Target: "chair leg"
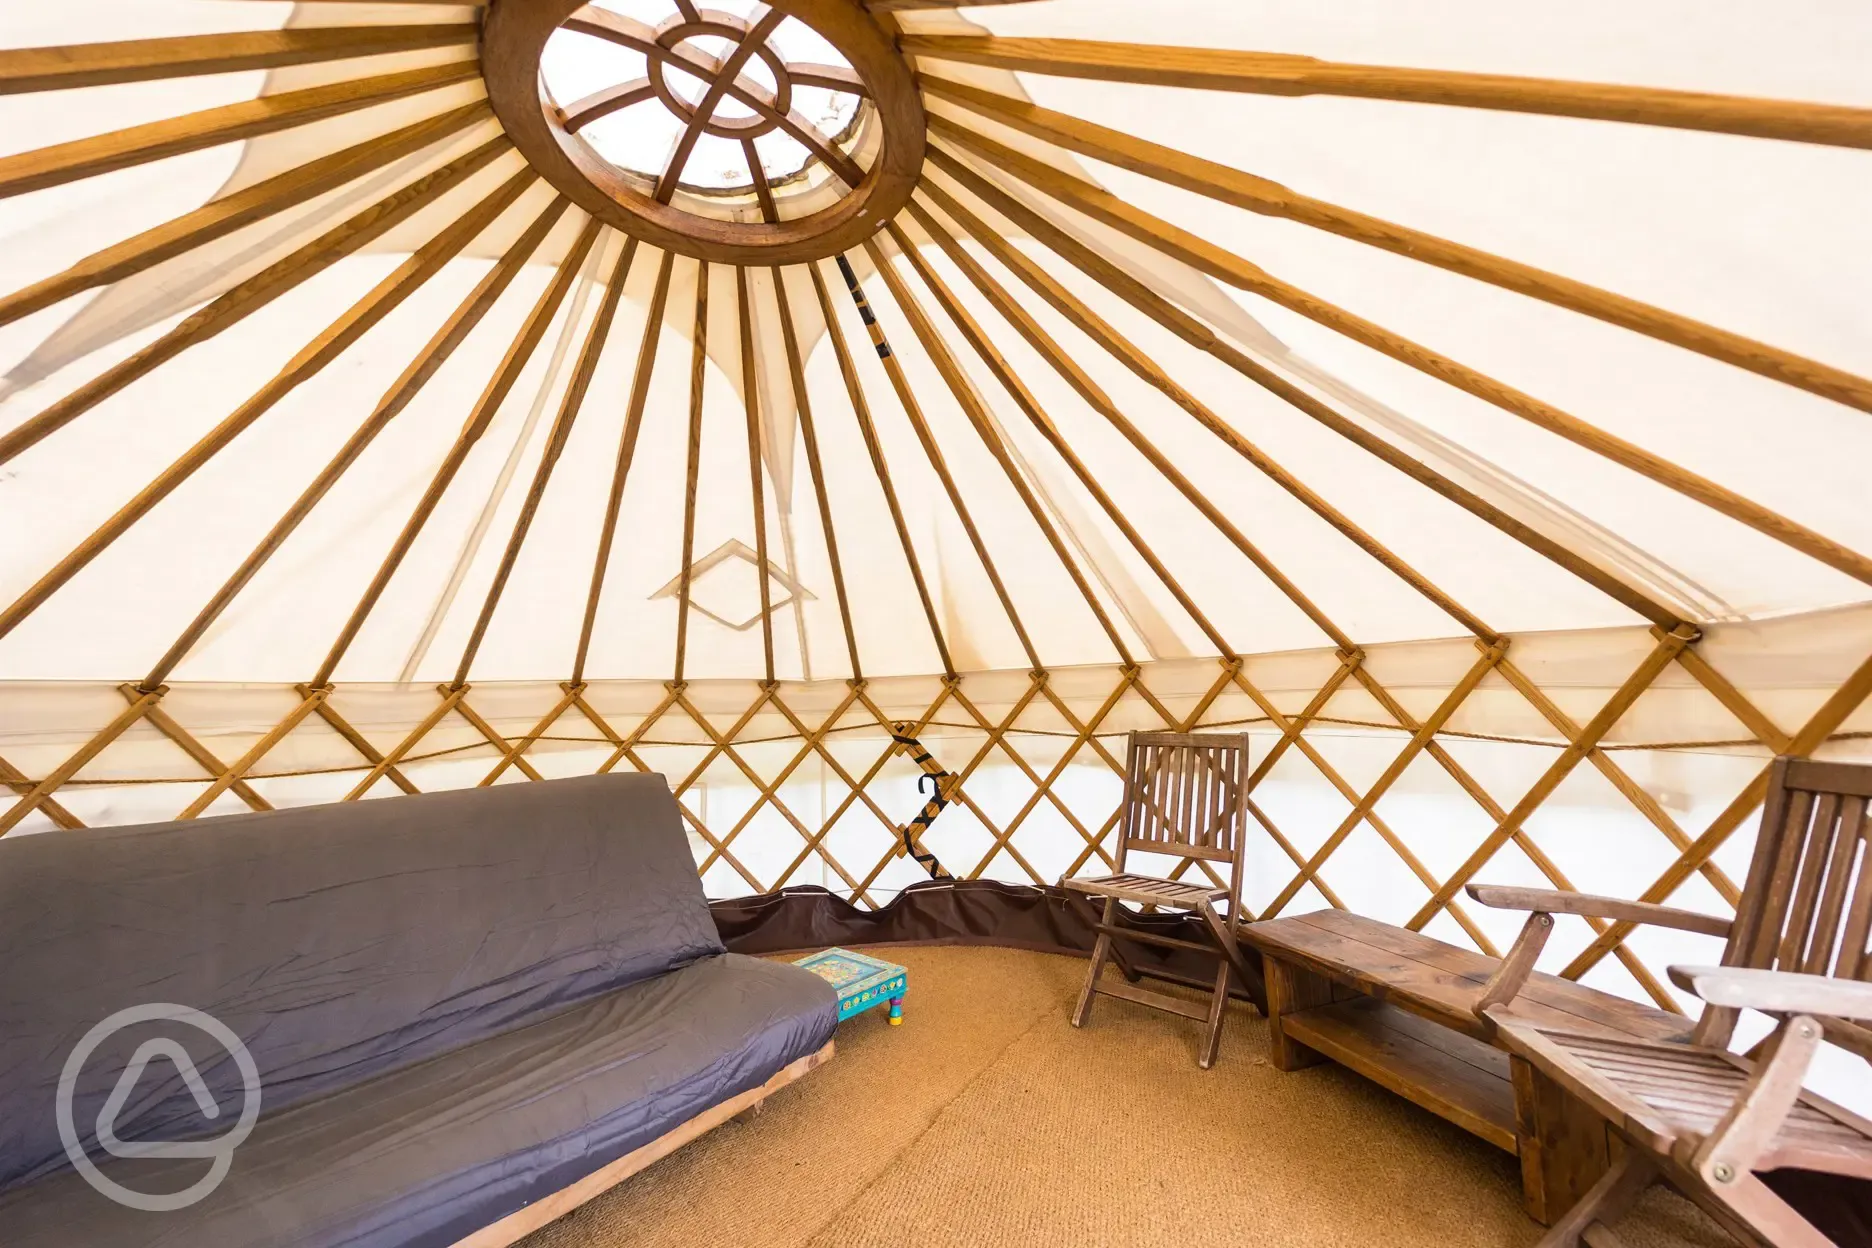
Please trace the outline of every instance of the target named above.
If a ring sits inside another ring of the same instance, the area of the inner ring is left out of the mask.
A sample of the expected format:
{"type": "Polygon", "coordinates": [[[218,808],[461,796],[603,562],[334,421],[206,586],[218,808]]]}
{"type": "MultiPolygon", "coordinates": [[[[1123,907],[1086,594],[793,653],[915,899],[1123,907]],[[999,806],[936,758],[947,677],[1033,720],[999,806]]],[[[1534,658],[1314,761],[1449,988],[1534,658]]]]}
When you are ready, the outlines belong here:
{"type": "Polygon", "coordinates": [[[1656,1166],[1629,1146],[1622,1155],[1574,1206],[1552,1224],[1547,1234],[1539,1242],[1536,1248],[1578,1248],[1584,1242],[1587,1229],[1597,1222],[1611,1223],[1627,1211],[1657,1176],[1656,1166]]]}
{"type": "Polygon", "coordinates": [[[1249,966],[1229,922],[1217,913],[1213,905],[1205,903],[1198,908],[1223,954],[1243,983],[1251,999],[1265,1016],[1268,1012],[1266,988],[1261,976],[1249,966]]]}
{"type": "Polygon", "coordinates": [[[1218,1053],[1220,1036],[1230,990],[1231,964],[1227,958],[1220,958],[1203,1046],[1199,1059],[1199,1066],[1205,1070],[1212,1068],[1218,1053]]]}
{"type": "MultiPolygon", "coordinates": [[[[1095,989],[1106,961],[1112,950],[1112,936],[1101,931],[1096,940],[1086,980],[1070,1022],[1075,1028],[1082,1027],[1088,1021],[1095,995],[1095,989]]],[[[1107,898],[1103,910],[1103,924],[1110,927],[1113,923],[1117,903],[1116,899],[1107,898]]]]}

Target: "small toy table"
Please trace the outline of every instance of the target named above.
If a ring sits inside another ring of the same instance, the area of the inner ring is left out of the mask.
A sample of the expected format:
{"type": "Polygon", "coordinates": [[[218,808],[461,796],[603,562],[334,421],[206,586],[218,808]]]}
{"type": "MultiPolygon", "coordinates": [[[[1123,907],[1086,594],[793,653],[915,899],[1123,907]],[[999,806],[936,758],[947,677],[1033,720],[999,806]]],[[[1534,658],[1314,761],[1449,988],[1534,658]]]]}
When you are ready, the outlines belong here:
{"type": "Polygon", "coordinates": [[[887,1002],[889,1006],[889,1024],[894,1026],[902,1024],[902,1004],[907,985],[907,972],[905,967],[841,948],[835,947],[798,960],[795,964],[820,976],[835,988],[838,998],[838,1022],[887,1002]]]}

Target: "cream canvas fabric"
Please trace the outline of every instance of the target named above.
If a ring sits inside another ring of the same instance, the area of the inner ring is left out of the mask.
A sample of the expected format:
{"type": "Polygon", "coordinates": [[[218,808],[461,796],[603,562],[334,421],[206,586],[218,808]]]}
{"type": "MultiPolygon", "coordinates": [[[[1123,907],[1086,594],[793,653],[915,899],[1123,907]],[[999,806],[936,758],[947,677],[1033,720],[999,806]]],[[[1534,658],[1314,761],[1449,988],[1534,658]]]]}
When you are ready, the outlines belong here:
{"type": "MultiPolygon", "coordinates": [[[[1451,879],[1549,884],[1721,909],[1748,856],[1752,785],[1774,751],[1862,756],[1872,619],[1872,511],[1865,506],[1872,386],[1872,11],[1855,1],[1587,3],[1036,0],[962,7],[875,5],[902,39],[980,36],[1164,45],[1837,106],[1857,145],[1489,107],[1106,81],[918,54],[918,71],[1272,181],[1291,193],[1517,261],[1754,341],[1846,382],[1804,385],[1297,220],[1252,211],[1072,150],[928,90],[931,158],[910,210],[848,259],[917,408],[908,412],[834,261],[809,265],[746,269],[674,256],[660,317],[650,320],[664,258],[529,181],[385,316],[299,383],[269,391],[303,349],[528,166],[504,149],[373,240],[119,388],[0,464],[0,779],[31,805],[9,834],[176,815],[343,798],[638,765],[680,783],[706,885],[716,896],[813,881],[874,902],[919,877],[894,828],[921,804],[888,725],[908,721],[971,794],[932,828],[930,847],[957,873],[1045,883],[1096,861],[1116,793],[1113,734],[1132,728],[1246,725],[1266,758],[1251,910],[1342,904],[1468,944],[1505,945],[1513,917],[1464,911],[1451,879]],[[1844,553],[1829,561],[1226,279],[1239,261],[1762,508],[1844,553]],[[483,281],[508,282],[461,344],[236,586],[230,580],[483,281]],[[535,320],[538,337],[355,631],[338,644],[507,353],[535,320]],[[1092,216],[955,129],[1051,168],[1225,257],[1205,264],[1092,216]],[[647,394],[582,671],[574,671],[631,393],[647,368],[647,394]],[[145,509],[134,501],[260,395],[265,408],[145,509]],[[955,241],[1079,372],[1025,338],[945,243],[955,241]],[[589,341],[596,365],[535,506],[528,505],[589,341]],[[1073,322],[1009,264],[1023,259],[1106,329],[1073,322]],[[1215,342],[1206,350],[1120,294],[1127,281],[1215,342]],[[1261,369],[1340,424],[1307,415],[1229,361],[1261,369]],[[982,330],[1023,393],[1011,392],[944,299],[982,330]],[[831,330],[843,341],[878,444],[872,454],[831,330]],[[1089,395],[1101,395],[1161,456],[1154,464],[1089,395]],[[802,392],[790,373],[781,295],[801,354],[802,392]],[[706,347],[697,373],[696,300],[706,280],[706,347]],[[1640,674],[1609,725],[1594,719],[1640,674]],[[1411,740],[1433,718],[1437,751],[1411,740]]],[[[0,12],[3,50],[282,28],[462,25],[455,43],[357,58],[0,95],[0,183],[35,152],[147,123],[368,76],[461,65],[454,81],[318,120],[0,197],[0,295],[27,289],[177,218],[357,145],[469,109],[392,160],[199,245],[0,323],[0,436],[28,429],[358,213],[499,139],[476,66],[479,7],[245,0],[75,0],[0,12]]],[[[1553,966],[1629,995],[1676,1000],[1656,972],[1697,940],[1641,931],[1615,951],[1570,919],[1553,966]]]]}

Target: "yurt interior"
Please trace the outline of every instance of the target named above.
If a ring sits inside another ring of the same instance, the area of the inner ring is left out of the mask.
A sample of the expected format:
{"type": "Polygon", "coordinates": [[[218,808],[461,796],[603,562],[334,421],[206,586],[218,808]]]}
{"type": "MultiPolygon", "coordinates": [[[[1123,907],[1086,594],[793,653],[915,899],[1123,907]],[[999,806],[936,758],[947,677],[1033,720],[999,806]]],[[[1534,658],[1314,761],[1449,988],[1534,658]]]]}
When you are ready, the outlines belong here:
{"type": "Polygon", "coordinates": [[[1869,1248],[1872,1230],[1872,4],[1825,0],[0,0],[0,1248],[524,1248],[1456,1245],[1460,1248],[1869,1248]]]}

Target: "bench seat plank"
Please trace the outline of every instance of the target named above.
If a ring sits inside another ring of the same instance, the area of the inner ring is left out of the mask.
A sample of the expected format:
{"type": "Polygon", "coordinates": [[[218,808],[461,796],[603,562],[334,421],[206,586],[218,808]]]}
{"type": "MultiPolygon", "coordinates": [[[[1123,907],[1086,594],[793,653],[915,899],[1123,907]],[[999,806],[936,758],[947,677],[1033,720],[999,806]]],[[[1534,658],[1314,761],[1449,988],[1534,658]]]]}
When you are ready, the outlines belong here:
{"type": "MultiPolygon", "coordinates": [[[[1241,938],[1267,956],[1298,965],[1480,1040],[1491,1040],[1490,1029],[1473,1013],[1473,1005],[1499,961],[1396,926],[1344,911],[1327,910],[1247,925],[1241,938]]],[[[1509,1012],[1520,1021],[1589,1035],[1596,1034],[1658,1042],[1686,1041],[1692,1024],[1686,1018],[1537,971],[1515,1000],[1509,1012]]]]}

